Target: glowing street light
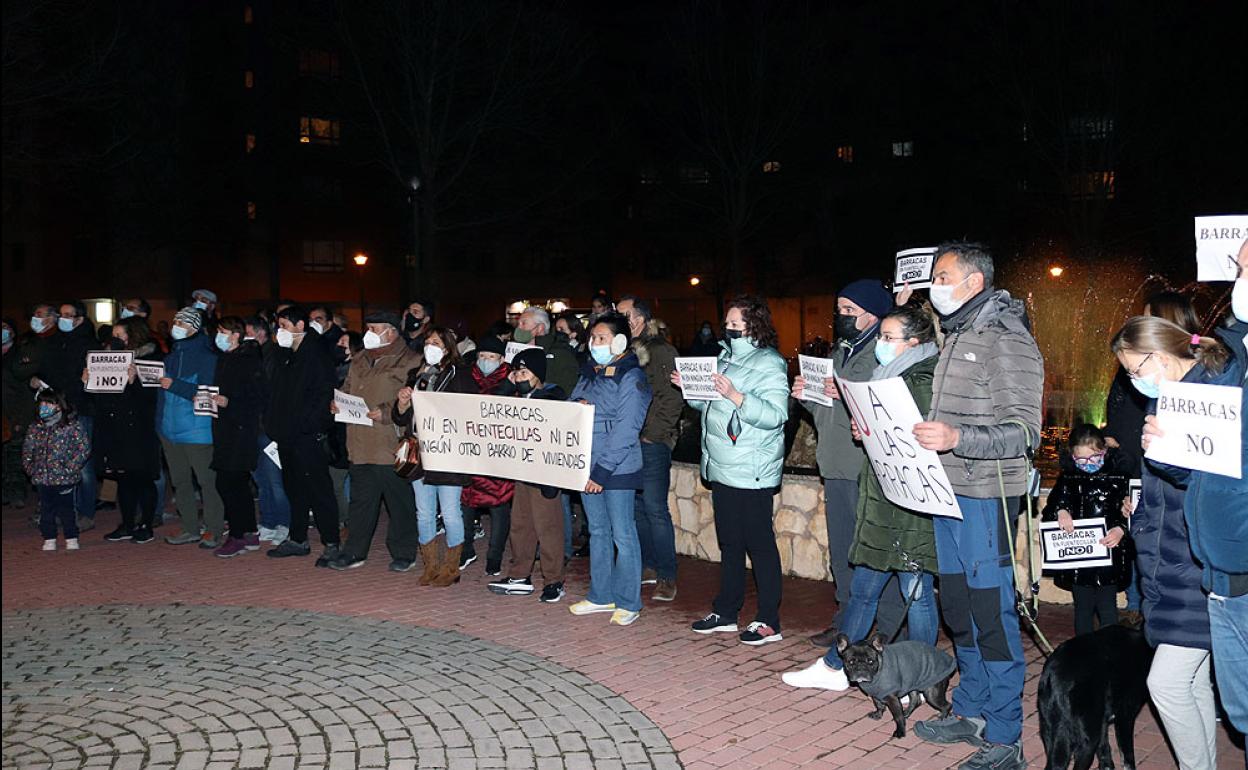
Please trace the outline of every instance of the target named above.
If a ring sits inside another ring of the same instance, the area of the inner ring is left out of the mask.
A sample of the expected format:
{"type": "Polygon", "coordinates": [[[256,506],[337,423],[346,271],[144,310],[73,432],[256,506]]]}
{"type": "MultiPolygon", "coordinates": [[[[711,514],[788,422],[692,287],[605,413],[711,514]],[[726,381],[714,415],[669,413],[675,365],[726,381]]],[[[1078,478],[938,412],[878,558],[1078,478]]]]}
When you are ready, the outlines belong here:
{"type": "Polygon", "coordinates": [[[1057,278],[1061,277],[1064,272],[1064,268],[1060,266],[1055,265],[1050,267],[1048,272],[1052,277],[1057,278]]]}
{"type": "Polygon", "coordinates": [[[363,252],[358,252],[353,258],[354,263],[359,268],[358,279],[360,295],[361,329],[365,327],[364,320],[366,313],[365,285],[363,276],[364,270],[369,258],[367,254],[363,252]]]}
{"type": "Polygon", "coordinates": [[[689,282],[690,286],[698,286],[701,282],[701,278],[695,275],[690,277],[689,282]]]}
{"type": "Polygon", "coordinates": [[[369,258],[365,253],[361,252],[355,255],[353,259],[354,263],[358,266],[362,268],[367,264],[369,258]]]}

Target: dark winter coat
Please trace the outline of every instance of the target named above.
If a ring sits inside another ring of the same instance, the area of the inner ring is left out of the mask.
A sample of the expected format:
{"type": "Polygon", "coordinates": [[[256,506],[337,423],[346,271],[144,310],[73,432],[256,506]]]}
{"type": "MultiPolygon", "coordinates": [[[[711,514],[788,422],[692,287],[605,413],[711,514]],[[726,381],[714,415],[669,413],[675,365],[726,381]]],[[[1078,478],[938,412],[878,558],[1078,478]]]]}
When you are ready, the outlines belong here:
{"type": "Polygon", "coordinates": [[[267,436],[279,444],[303,440],[325,440],[332,425],[332,415],[329,408],[332,401],[335,382],[335,367],[329,351],[314,330],[308,330],[299,347],[280,359],[270,385],[269,403],[264,418],[264,426],[267,436]]]}
{"type": "Polygon", "coordinates": [[[1141,435],[1148,408],[1148,400],[1130,382],[1130,377],[1120,365],[1111,384],[1106,403],[1106,424],[1104,432],[1107,437],[1115,439],[1120,444],[1119,451],[1124,457],[1127,463],[1127,475],[1131,478],[1140,478],[1143,455],[1141,444],[1141,435]]]}
{"type": "MultiPolygon", "coordinates": [[[[865,450],[853,440],[850,427],[850,415],[844,404],[838,401],[829,406],[802,399],[799,403],[811,413],[817,433],[816,460],[821,476],[826,479],[848,480],[858,478],[865,458],[865,450]]],[[[845,340],[838,343],[830,357],[835,360],[837,375],[846,381],[861,382],[869,380],[877,364],[874,354],[874,343],[879,324],[863,331],[854,342],[845,340]]]]}
{"type": "Polygon", "coordinates": [[[214,470],[235,471],[255,471],[259,453],[258,444],[264,395],[263,359],[259,347],[253,342],[243,342],[238,348],[219,357],[215,374],[215,383],[220,389],[220,394],[228,399],[226,406],[218,408],[218,417],[213,421],[212,430],[214,451],[211,466],[214,470]]]}
{"type": "Polygon", "coordinates": [[[1046,521],[1056,521],[1060,510],[1069,511],[1073,519],[1104,518],[1107,531],[1119,526],[1126,536],[1110,552],[1113,563],[1109,566],[1052,571],[1054,582],[1059,588],[1070,590],[1075,586],[1113,586],[1118,590],[1124,590],[1130,583],[1133,572],[1134,550],[1129,533],[1129,525],[1122,513],[1122,502],[1130,492],[1128,487],[1132,469],[1128,455],[1111,447],[1106,454],[1104,465],[1098,472],[1091,474],[1079,470],[1067,452],[1063,452],[1061,458],[1061,472],[1047,500],[1041,516],[1046,521]]]}
{"type": "MultiPolygon", "coordinates": [[[[96,393],[86,394],[92,405],[95,415],[92,438],[94,463],[98,474],[111,476],[120,473],[136,475],[156,480],[161,473],[160,444],[156,429],[156,408],[159,388],[144,388],[136,377],[121,393],[96,393]]],[[[149,342],[133,352],[136,360],[159,361],[162,357],[155,342],[149,342]]]]}
{"type": "Polygon", "coordinates": [[[630,350],[618,359],[604,366],[586,364],[582,369],[581,377],[569,399],[573,401],[583,400],[595,407],[594,414],[590,480],[606,489],[640,489],[642,485],[642,458],[640,435],[651,400],[650,386],[635,354],[630,350]]]}
{"type": "MultiPolygon", "coordinates": [[[[477,386],[470,373],[469,367],[465,363],[454,364],[443,362],[442,366],[414,368],[408,372],[407,384],[415,390],[422,392],[439,392],[477,394],[477,386]]],[[[435,486],[466,486],[470,477],[465,474],[426,470],[422,478],[425,484],[435,486]]],[[[415,413],[410,404],[406,410],[400,410],[397,400],[392,409],[392,420],[395,425],[412,425],[415,413]]]]}
{"type": "MultiPolygon", "coordinates": [[[[1201,588],[1202,570],[1192,553],[1184,510],[1185,489],[1167,472],[1169,468],[1144,460],[1141,498],[1131,517],[1131,533],[1136,549],[1146,635],[1151,645],[1165,644],[1209,650],[1211,646],[1207,601],[1201,588]]],[[[1209,383],[1214,377],[1198,363],[1183,379],[1185,383],[1209,383]]],[[[1155,401],[1150,407],[1150,412],[1155,411],[1155,401]]]]}
{"type": "Polygon", "coordinates": [[[82,415],[91,415],[90,404],[81,378],[82,372],[86,365],[86,356],[89,351],[98,347],[93,324],[86,319],[71,332],[58,331],[48,336],[40,336],[39,367],[38,376],[51,387],[63,393],[70,405],[82,415]]]}
{"type": "Polygon", "coordinates": [[[21,435],[27,426],[37,419],[37,409],[34,401],[35,393],[29,386],[30,377],[34,375],[36,370],[26,362],[22,344],[17,341],[3,357],[2,368],[0,373],[3,389],[2,403],[3,415],[15,435],[21,435]]]}
{"type": "Polygon", "coordinates": [[[674,449],[679,432],[679,421],[685,404],[681,391],[671,384],[671,374],[675,369],[676,349],[658,333],[648,333],[633,341],[633,348],[645,373],[652,392],[652,398],[642,430],[642,439],[649,443],[662,444],[674,449]]]}
{"type": "MultiPolygon", "coordinates": [[[[930,516],[900,508],[886,498],[868,459],[863,462],[860,473],[856,528],[849,558],[851,563],[864,565],[879,571],[910,571],[910,560],[917,562],[923,571],[936,574],[937,562],[934,526],[930,516]]],[[[932,379],[937,360],[935,355],[913,365],[901,375],[915,401],[920,413],[924,413],[930,405],[932,379]]]]}
{"type": "Polygon", "coordinates": [[[533,338],[531,343],[546,351],[547,367],[545,381],[558,385],[566,392],[571,391],[577,383],[578,373],[578,363],[576,355],[568,343],[568,337],[556,332],[551,332],[543,336],[533,338]]]}

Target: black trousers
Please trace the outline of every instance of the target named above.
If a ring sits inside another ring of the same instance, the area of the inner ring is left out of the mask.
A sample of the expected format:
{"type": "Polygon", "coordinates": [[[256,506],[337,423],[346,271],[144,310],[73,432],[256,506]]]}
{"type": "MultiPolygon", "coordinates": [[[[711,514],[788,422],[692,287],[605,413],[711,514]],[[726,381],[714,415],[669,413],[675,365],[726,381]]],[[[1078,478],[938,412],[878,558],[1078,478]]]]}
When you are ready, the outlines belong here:
{"type": "Polygon", "coordinates": [[[329,458],[321,444],[315,437],[308,435],[279,443],[278,449],[282,467],[283,485],[291,505],[290,541],[301,544],[307,543],[310,512],[325,546],[338,545],[340,540],[337,504],[329,471],[329,458]]]}
{"type": "Polygon", "coordinates": [[[1117,587],[1112,585],[1107,586],[1073,585],[1072,590],[1074,602],[1074,625],[1076,636],[1092,632],[1096,627],[1104,628],[1117,623],[1117,587]],[[1094,626],[1094,616],[1099,619],[1099,626],[1094,626]]]}
{"type": "Polygon", "coordinates": [[[772,501],[775,489],[740,489],[716,482],[712,488],[712,499],[718,544],[721,551],[720,590],[713,603],[713,611],[726,620],[736,620],[743,605],[745,592],[745,556],[749,554],[752,564],[758,604],[756,618],[776,631],[781,630],[778,614],[782,590],[781,565],[772,522],[772,501]]]}
{"type": "Polygon", "coordinates": [[[123,527],[128,530],[134,530],[136,523],[136,511],[138,514],[138,526],[149,528],[153,526],[156,501],[156,489],[152,479],[143,473],[126,472],[117,474],[117,503],[121,513],[123,527]]]}
{"type": "Polygon", "coordinates": [[[350,497],[348,512],[348,539],[344,549],[346,553],[357,558],[366,558],[379,520],[381,505],[384,499],[390,518],[386,541],[391,558],[414,561],[417,553],[418,539],[415,498],[411,483],[395,474],[392,466],[376,464],[353,464],[349,469],[350,497]]]}
{"type": "Polygon", "coordinates": [[[245,535],[257,531],[255,504],[251,490],[250,481],[251,471],[215,470],[215,486],[222,500],[229,531],[229,538],[241,538],[245,535]]]}
{"type": "Polygon", "coordinates": [[[463,514],[465,537],[463,547],[463,556],[468,557],[476,555],[473,535],[476,522],[482,510],[488,510],[490,515],[490,526],[487,561],[501,563],[510,532],[511,501],[499,506],[494,506],[487,509],[464,507],[463,514]]]}

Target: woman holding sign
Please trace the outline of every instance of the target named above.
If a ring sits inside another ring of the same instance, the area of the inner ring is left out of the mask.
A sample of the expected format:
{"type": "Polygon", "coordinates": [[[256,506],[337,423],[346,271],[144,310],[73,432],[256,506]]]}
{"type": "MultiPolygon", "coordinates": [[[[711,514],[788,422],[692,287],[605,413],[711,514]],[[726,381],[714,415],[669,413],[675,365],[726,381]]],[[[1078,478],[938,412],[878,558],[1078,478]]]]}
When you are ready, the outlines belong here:
{"type": "MultiPolygon", "coordinates": [[[[772,523],[772,500],[782,480],[784,448],[784,426],[787,420],[789,388],[786,363],[777,349],[777,335],[765,300],[746,294],[731,301],[725,317],[725,334],[713,383],[722,400],[687,402],[702,413],[701,475],[711,484],[716,534],[721,553],[720,589],[709,614],[692,624],[693,631],[703,634],[738,631],[737,620],[744,601],[746,554],[752,562],[758,598],[757,617],[738,638],[752,647],[782,640],[778,610],[781,597],[781,566],[772,523]]],[[[681,375],[674,371],[671,381],[679,387],[681,375]]]]}
{"type": "MultiPolygon", "coordinates": [[[[137,544],[152,541],[156,501],[155,481],[160,475],[160,444],[156,432],[156,389],[142,386],[133,363],[129,368],[127,385],[122,393],[87,393],[96,414],[92,432],[93,458],[98,475],[116,480],[118,488],[118,505],[122,519],[121,525],[104,539],[113,542],[131,540],[137,544]]],[[[144,319],[133,317],[121,320],[113,326],[109,349],[132,351],[136,360],[159,362],[161,355],[144,319]]],[[[87,382],[87,373],[84,369],[82,381],[87,382]]]]}
{"type": "Polygon", "coordinates": [[[570,606],[573,615],[612,612],[611,623],[626,626],[636,621],[640,614],[641,554],[634,513],[635,495],[642,486],[642,456],[640,434],[651,400],[651,388],[638,359],[630,346],[630,328],[626,317],[614,312],[599,317],[590,330],[590,358],[582,367],[581,376],[569,399],[595,406],[591,452],[591,473],[582,498],[590,530],[590,588],[586,599],[570,606]]]}
{"type": "MultiPolygon", "coordinates": [[[[1211,638],[1207,603],[1201,588],[1202,570],[1192,555],[1184,513],[1184,491],[1179,485],[1186,471],[1144,460],[1141,497],[1130,519],[1130,533],[1136,547],[1147,639],[1157,649],[1148,680],[1149,690],[1181,767],[1216,767],[1216,719],[1210,667],[1211,638]]],[[[1155,412],[1162,382],[1209,383],[1222,373],[1228,359],[1228,350],[1215,339],[1193,335],[1174,323],[1154,316],[1133,316],[1114,337],[1110,346],[1137,390],[1153,401],[1149,412],[1155,412]]],[[[1143,443],[1146,450],[1157,432],[1155,416],[1146,420],[1143,443]]]]}

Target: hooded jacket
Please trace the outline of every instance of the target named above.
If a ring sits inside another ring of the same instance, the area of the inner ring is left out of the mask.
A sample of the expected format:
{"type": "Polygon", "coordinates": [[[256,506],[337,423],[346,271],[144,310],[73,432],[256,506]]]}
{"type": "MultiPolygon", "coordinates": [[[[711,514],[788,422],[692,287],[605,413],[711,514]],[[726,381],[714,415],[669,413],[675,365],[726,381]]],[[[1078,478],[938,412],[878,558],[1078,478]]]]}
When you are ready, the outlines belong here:
{"type": "MultiPolygon", "coordinates": [[[[816,459],[820,474],[825,479],[848,480],[858,479],[866,451],[853,441],[850,428],[850,415],[842,402],[829,406],[803,400],[800,402],[812,415],[817,433],[816,459]]],[[[844,341],[838,343],[832,355],[836,363],[837,374],[843,379],[854,382],[863,382],[869,380],[877,364],[874,354],[874,343],[879,327],[879,323],[862,332],[854,342],[844,341]]]]}
{"type": "Polygon", "coordinates": [[[655,322],[651,320],[645,334],[633,340],[632,346],[651,388],[652,398],[642,430],[642,439],[646,442],[665,445],[670,449],[674,448],[679,432],[679,423],[684,404],[680,391],[671,384],[671,374],[675,369],[676,349],[662,337],[655,333],[655,322]]]}
{"type": "Polygon", "coordinates": [[[405,384],[408,371],[417,364],[418,358],[407,346],[401,336],[389,344],[373,350],[365,350],[353,355],[348,373],[342,387],[343,392],[362,398],[370,410],[380,410],[381,416],[373,420],[373,426],[346,424],[347,452],[354,464],[391,465],[394,461],[396,444],[402,433],[402,426],[396,427],[392,420],[392,408],[396,399],[396,394],[405,384]]]}
{"type": "Polygon", "coordinates": [[[737,407],[730,401],[690,401],[690,406],[702,413],[701,434],[701,474],[707,481],[741,489],[773,489],[779,487],[783,475],[784,435],[789,394],[787,367],[783,358],[775,348],[754,346],[747,338],[740,338],[735,353],[727,340],[721,341],[718,369],[744,396],[741,407],[737,407]]]}
{"type": "Polygon", "coordinates": [[[174,342],[171,352],[165,359],[165,376],[173,381],[170,387],[159,392],[157,400],[157,426],[161,437],[175,444],[212,445],[212,417],[194,415],[193,401],[199,385],[214,385],[217,354],[210,337],[202,331],[191,336],[174,342]]]}
{"type": "Polygon", "coordinates": [[[569,398],[572,402],[583,400],[595,407],[594,414],[590,480],[607,489],[638,489],[642,487],[640,434],[652,399],[650,386],[635,353],[630,350],[618,359],[602,366],[587,362],[582,368],[581,377],[569,398]]]}
{"type": "Polygon", "coordinates": [[[89,459],[92,449],[90,439],[81,422],[74,417],[62,418],[55,426],[48,426],[38,419],[29,426],[22,447],[22,468],[36,486],[69,486],[79,482],[83,467],[89,459]]]}
{"type": "Polygon", "coordinates": [[[1028,330],[1023,302],[1012,299],[1007,291],[986,289],[984,299],[972,298],[967,314],[956,314],[961,320],[942,319],[946,336],[933,381],[933,396],[929,419],[949,424],[960,430],[959,444],[940,456],[956,494],[977,499],[1001,498],[997,460],[1004,478],[1005,496],[1020,496],[1027,491],[1031,453],[1039,446],[1043,381],[1043,361],[1035,341],[1028,330]]]}

